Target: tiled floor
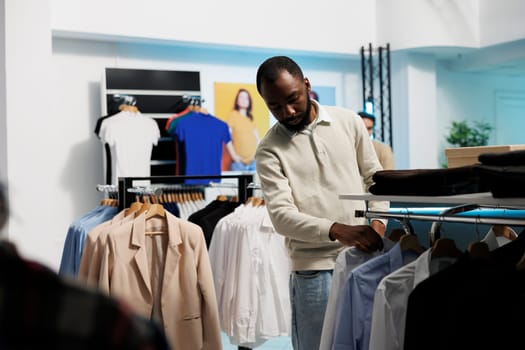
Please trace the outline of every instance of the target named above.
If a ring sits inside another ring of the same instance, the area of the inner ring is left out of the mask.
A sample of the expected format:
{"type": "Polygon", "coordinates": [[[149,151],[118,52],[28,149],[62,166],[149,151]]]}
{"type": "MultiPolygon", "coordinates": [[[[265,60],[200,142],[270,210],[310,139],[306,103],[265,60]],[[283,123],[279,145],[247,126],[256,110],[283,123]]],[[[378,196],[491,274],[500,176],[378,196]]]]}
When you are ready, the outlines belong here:
{"type": "MultiPolygon", "coordinates": [[[[258,350],[292,350],[291,337],[278,337],[267,341],[262,345],[256,348],[258,350]]],[[[230,344],[228,337],[222,332],[222,338],[223,350],[237,350],[238,346],[230,344]]]]}

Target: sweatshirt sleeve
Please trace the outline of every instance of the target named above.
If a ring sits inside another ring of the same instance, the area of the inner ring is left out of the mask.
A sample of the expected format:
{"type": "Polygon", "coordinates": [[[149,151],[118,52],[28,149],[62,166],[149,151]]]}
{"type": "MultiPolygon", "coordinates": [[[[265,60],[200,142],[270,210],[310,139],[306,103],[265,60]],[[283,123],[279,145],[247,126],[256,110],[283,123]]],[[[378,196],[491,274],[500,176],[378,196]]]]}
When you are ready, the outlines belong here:
{"type": "Polygon", "coordinates": [[[332,220],[317,217],[300,212],[294,202],[292,194],[292,190],[289,184],[288,178],[284,175],[282,167],[277,154],[269,147],[262,146],[258,148],[256,155],[256,166],[257,170],[266,200],[266,205],[271,219],[276,231],[283,235],[300,241],[313,242],[331,242],[328,235],[330,227],[334,223],[332,220]]]}

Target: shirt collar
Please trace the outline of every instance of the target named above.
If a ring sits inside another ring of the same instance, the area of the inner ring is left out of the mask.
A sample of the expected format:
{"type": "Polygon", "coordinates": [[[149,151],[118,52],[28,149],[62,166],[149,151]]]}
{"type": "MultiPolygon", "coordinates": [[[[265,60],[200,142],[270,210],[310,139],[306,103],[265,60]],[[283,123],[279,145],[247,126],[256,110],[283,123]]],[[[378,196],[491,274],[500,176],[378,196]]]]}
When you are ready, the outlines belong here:
{"type": "Polygon", "coordinates": [[[306,128],[298,132],[290,130],[283,125],[280,125],[281,127],[286,133],[289,137],[293,137],[299,134],[311,134],[319,124],[325,125],[329,125],[331,123],[332,119],[328,112],[318,102],[314,100],[310,100],[315,107],[317,111],[316,117],[313,122],[309,124],[306,128]]]}
{"type": "Polygon", "coordinates": [[[317,124],[325,123],[330,124],[332,121],[332,119],[328,112],[326,111],[324,107],[314,100],[312,100],[312,103],[316,105],[318,111],[316,120],[314,121],[317,124]]]}

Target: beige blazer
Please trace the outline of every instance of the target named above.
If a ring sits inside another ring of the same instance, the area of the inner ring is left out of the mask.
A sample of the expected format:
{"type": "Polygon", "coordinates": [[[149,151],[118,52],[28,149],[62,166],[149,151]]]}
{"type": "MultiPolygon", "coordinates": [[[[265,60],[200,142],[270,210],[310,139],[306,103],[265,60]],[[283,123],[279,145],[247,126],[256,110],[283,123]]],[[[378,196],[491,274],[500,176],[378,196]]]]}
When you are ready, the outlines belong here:
{"type": "Polygon", "coordinates": [[[98,225],[89,231],[86,236],[81,257],[78,276],[77,279],[89,285],[96,287],[99,278],[98,276],[100,269],[100,262],[102,254],[100,251],[100,247],[97,241],[101,235],[112,230],[112,226],[115,225],[120,224],[120,221],[124,219],[125,215],[125,210],[123,210],[118,213],[110,220],[98,225]]]}
{"type": "Polygon", "coordinates": [[[102,259],[99,285],[101,289],[108,291],[111,296],[118,297],[126,302],[140,314],[148,318],[152,316],[154,305],[160,305],[164,330],[172,349],[190,350],[207,349],[213,350],[222,349],[217,303],[211,267],[203,233],[200,227],[166,212],[167,234],[167,246],[165,250],[164,271],[162,277],[162,284],[159,291],[160,301],[155,299],[152,288],[146,241],[152,237],[145,237],[146,221],[144,212],[131,222],[124,223],[108,235],[104,255],[102,259]]]}

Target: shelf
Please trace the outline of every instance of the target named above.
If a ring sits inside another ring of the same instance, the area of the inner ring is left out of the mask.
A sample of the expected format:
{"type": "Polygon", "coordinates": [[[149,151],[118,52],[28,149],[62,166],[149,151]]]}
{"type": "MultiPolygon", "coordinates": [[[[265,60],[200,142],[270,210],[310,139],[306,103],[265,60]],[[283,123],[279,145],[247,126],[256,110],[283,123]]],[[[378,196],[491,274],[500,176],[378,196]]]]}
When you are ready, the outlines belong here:
{"type": "Polygon", "coordinates": [[[525,198],[494,198],[490,192],[485,192],[481,193],[477,193],[449,196],[413,196],[391,195],[357,194],[342,194],[338,197],[343,200],[383,201],[409,203],[443,204],[477,204],[483,206],[488,206],[496,208],[525,208],[525,198]]]}

